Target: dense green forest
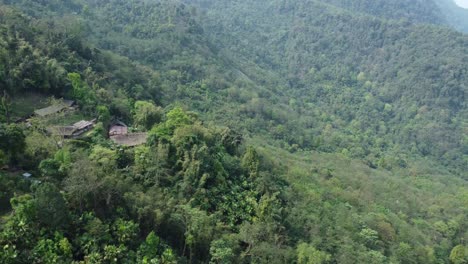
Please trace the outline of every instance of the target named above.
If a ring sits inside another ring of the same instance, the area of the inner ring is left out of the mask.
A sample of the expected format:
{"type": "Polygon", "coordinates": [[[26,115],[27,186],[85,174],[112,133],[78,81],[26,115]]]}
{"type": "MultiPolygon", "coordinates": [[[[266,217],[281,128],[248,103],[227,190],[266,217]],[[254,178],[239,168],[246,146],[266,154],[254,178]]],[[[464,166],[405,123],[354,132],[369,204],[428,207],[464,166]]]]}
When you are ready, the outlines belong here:
{"type": "Polygon", "coordinates": [[[464,30],[463,11],[436,1],[310,0],[306,1],[148,0],[68,0],[64,1],[0,0],[0,263],[386,263],[468,263],[468,111],[466,95],[468,88],[468,36],[455,30],[464,30]],[[145,145],[122,147],[109,137],[108,129],[117,121],[126,123],[131,133],[148,135],[145,145]],[[52,134],[50,127],[70,124],[83,119],[96,119],[93,129],[74,139],[52,134]],[[58,103],[60,98],[75,100],[76,108],[49,116],[31,115],[35,109],[58,103]]]}
{"type": "Polygon", "coordinates": [[[454,1],[446,0],[437,0],[436,3],[439,7],[442,12],[445,16],[445,21],[454,28],[466,33],[468,32],[468,9],[460,8],[454,1]]]}
{"type": "Polygon", "coordinates": [[[307,129],[285,129],[305,131],[304,135],[292,135],[290,142],[304,148],[317,146],[318,150],[349,153],[352,157],[366,158],[374,166],[381,158],[385,159],[385,153],[405,163],[405,152],[435,157],[445,163],[458,164],[460,168],[467,168],[466,155],[461,154],[466,143],[463,139],[463,122],[452,122],[453,118],[466,119],[466,82],[467,39],[465,35],[430,25],[410,24],[403,22],[388,22],[369,17],[356,17],[349,13],[317,2],[291,3],[260,3],[253,8],[251,3],[243,5],[227,2],[213,1],[215,7],[210,7],[213,19],[205,21],[210,32],[225,32],[222,37],[214,36],[222,41],[227,53],[253,60],[265,68],[279,73],[284,81],[281,90],[291,97],[288,107],[300,116],[291,119],[307,129]],[[272,12],[277,12],[277,18],[272,22],[269,18],[272,12]],[[246,22],[256,26],[245,31],[246,22]],[[315,139],[323,144],[308,139],[306,135],[313,135],[315,139]],[[232,20],[224,15],[228,9],[232,15],[232,20]],[[448,77],[447,72],[453,70],[454,75],[448,77]]]}

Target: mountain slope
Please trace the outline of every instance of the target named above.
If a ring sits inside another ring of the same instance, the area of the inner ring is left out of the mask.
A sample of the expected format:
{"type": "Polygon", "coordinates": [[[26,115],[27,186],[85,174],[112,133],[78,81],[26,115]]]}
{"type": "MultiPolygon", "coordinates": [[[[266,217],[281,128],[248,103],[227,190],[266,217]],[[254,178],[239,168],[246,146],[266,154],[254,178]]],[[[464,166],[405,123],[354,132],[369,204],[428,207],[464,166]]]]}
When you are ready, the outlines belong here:
{"type": "MultiPolygon", "coordinates": [[[[46,133],[47,122],[33,118],[31,126],[7,124],[3,110],[0,122],[0,165],[10,165],[0,172],[0,248],[0,263],[109,263],[157,263],[447,263],[459,261],[467,236],[468,197],[466,178],[466,36],[446,28],[418,22],[412,19],[384,19],[363,1],[355,1],[358,5],[344,8],[318,1],[191,1],[191,6],[175,1],[74,0],[66,1],[7,1],[28,14],[4,6],[0,8],[0,62],[2,110],[8,105],[8,93],[19,98],[33,91],[42,96],[63,96],[77,100],[80,118],[98,118],[95,129],[76,139],[57,138],[46,133]],[[148,144],[132,148],[115,145],[106,132],[113,118],[126,122],[130,132],[148,133],[148,144]],[[33,172],[33,180],[23,179],[23,171],[33,172]]],[[[67,124],[72,120],[66,115],[57,117],[67,124]]]]}
{"type": "Polygon", "coordinates": [[[89,39],[98,47],[108,49],[150,66],[161,73],[164,101],[169,102],[176,98],[207,114],[202,116],[257,133],[273,135],[272,140],[288,148],[317,149],[330,152],[344,152],[352,156],[366,159],[371,166],[404,166],[412,155],[429,156],[459,172],[467,165],[466,140],[463,135],[466,126],[461,120],[466,119],[466,37],[441,27],[422,24],[433,7],[421,8],[422,2],[401,2],[389,4],[380,9],[381,14],[372,14],[376,9],[364,1],[357,1],[341,10],[342,2],[323,3],[319,1],[294,2],[272,1],[267,3],[187,1],[204,9],[205,13],[176,2],[113,1],[104,3],[91,1],[64,5],[70,9],[60,11],[81,24],[89,39]],[[401,21],[385,20],[362,14],[367,13],[380,17],[395,14],[394,9],[407,11],[415,18],[401,21]],[[271,22],[270,15],[275,14],[276,19],[271,22]],[[227,95],[233,103],[226,102],[227,95]]]}
{"type": "Polygon", "coordinates": [[[383,1],[377,0],[378,1],[360,0],[348,1],[344,0],[331,0],[327,1],[322,1],[322,2],[331,4],[351,10],[355,12],[360,12],[383,18],[398,20],[403,19],[418,23],[425,23],[442,24],[445,22],[444,17],[441,13],[438,7],[434,1],[424,1],[418,0],[414,1],[410,0],[383,1]]]}
{"type": "Polygon", "coordinates": [[[320,124],[320,118],[315,113],[323,111],[325,115],[338,117],[339,121],[332,125],[339,139],[336,143],[328,142],[334,151],[346,149],[354,155],[372,155],[372,148],[391,149],[406,149],[414,153],[433,156],[446,164],[450,163],[462,169],[466,164],[466,143],[463,136],[466,126],[462,120],[466,120],[466,103],[465,96],[467,89],[466,55],[467,37],[442,27],[381,20],[365,16],[357,15],[313,1],[292,3],[271,1],[267,3],[227,2],[210,2],[203,22],[214,38],[224,41],[219,46],[234,56],[251,61],[270,71],[276,71],[286,86],[282,88],[295,99],[304,116],[313,116],[321,132],[315,130],[314,135],[324,137],[326,122],[320,124]],[[371,139],[346,136],[350,131],[352,135],[368,135],[371,139]],[[276,20],[268,19],[273,13],[276,20]],[[440,142],[435,147],[431,142],[440,142]]]}
{"type": "Polygon", "coordinates": [[[454,28],[463,32],[468,33],[468,9],[465,9],[458,6],[454,1],[450,0],[437,0],[436,3],[438,4],[440,9],[445,16],[446,21],[454,28]]]}
{"type": "MultiPolygon", "coordinates": [[[[30,17],[12,8],[0,4],[0,73],[1,78],[0,147],[0,212],[2,217],[0,223],[0,263],[103,263],[114,262],[135,263],[158,262],[170,264],[185,262],[209,262],[211,241],[217,241],[221,250],[240,240],[236,237],[241,224],[256,218],[260,224],[269,213],[255,214],[261,197],[272,189],[280,192],[282,188],[273,183],[262,189],[255,182],[265,177],[274,178],[261,167],[257,152],[251,147],[240,146],[242,138],[230,129],[205,125],[194,114],[174,106],[166,113],[154,104],[159,98],[159,78],[154,71],[113,53],[95,48],[73,31],[52,22],[48,16],[45,20],[30,17]],[[75,108],[65,110],[57,116],[32,117],[26,122],[22,119],[15,123],[7,117],[12,102],[25,97],[31,92],[38,98],[53,96],[77,100],[75,108]],[[134,148],[116,145],[108,137],[107,130],[112,121],[111,117],[133,124],[132,130],[149,132],[148,144],[134,148]],[[96,121],[93,131],[72,139],[54,134],[48,129],[58,125],[57,120],[69,125],[74,115],[96,121]],[[21,176],[26,170],[32,173],[32,179],[21,176]]],[[[261,199],[276,203],[282,201],[269,195],[261,199]]],[[[231,253],[223,258],[232,259],[235,253],[231,253]]],[[[266,202],[262,208],[269,208],[266,202]]]]}

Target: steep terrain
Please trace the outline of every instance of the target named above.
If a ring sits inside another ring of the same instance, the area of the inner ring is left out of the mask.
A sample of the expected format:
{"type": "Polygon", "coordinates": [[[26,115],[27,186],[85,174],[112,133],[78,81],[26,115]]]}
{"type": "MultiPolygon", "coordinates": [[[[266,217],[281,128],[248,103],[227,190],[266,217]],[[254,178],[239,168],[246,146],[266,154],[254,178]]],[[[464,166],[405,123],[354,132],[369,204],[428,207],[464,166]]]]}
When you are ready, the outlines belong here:
{"type": "Polygon", "coordinates": [[[403,19],[417,23],[425,23],[442,24],[446,21],[435,2],[431,0],[427,1],[417,0],[407,0],[385,1],[379,0],[375,1],[363,0],[350,1],[342,0],[331,0],[327,1],[321,1],[321,2],[330,4],[345,8],[354,12],[359,12],[382,18],[397,20],[403,19]]]}
{"type": "Polygon", "coordinates": [[[467,232],[468,189],[467,185],[468,149],[467,127],[468,37],[445,26],[444,14],[432,2],[412,1],[240,1],[208,0],[166,1],[123,0],[3,1],[0,7],[0,168],[0,212],[4,214],[0,223],[0,263],[283,263],[463,263],[467,232]],[[79,112],[48,118],[33,117],[28,123],[12,124],[25,102],[52,96],[76,100],[79,112]],[[47,132],[50,124],[67,123],[78,117],[98,120],[93,130],[76,139],[59,138],[47,132]],[[128,124],[129,133],[148,133],[148,143],[134,148],[119,146],[108,138],[107,129],[116,119],[128,124]],[[32,181],[20,175],[32,171],[32,181]]]}
{"type": "MultiPolygon", "coordinates": [[[[467,36],[441,27],[396,21],[383,21],[372,17],[360,16],[315,1],[252,3],[215,1],[208,5],[204,21],[208,32],[213,34],[213,39],[219,39],[227,53],[259,65],[266,70],[276,72],[284,86],[281,91],[291,96],[301,117],[294,119],[312,118],[316,129],[309,133],[322,139],[326,130],[329,134],[328,139],[339,138],[325,145],[335,151],[345,150],[358,158],[375,154],[372,148],[379,148],[378,152],[397,149],[406,149],[415,154],[432,156],[446,164],[450,163],[461,168],[466,167],[465,143],[463,136],[466,126],[462,120],[466,120],[467,54],[467,36]],[[337,120],[331,128],[325,129],[330,122],[320,120],[325,116],[337,120]],[[366,138],[355,138],[354,135],[366,135],[366,138]],[[273,13],[276,19],[269,19],[273,13]]],[[[203,5],[207,6],[207,1],[203,1],[203,5]]]]}
{"type": "Polygon", "coordinates": [[[331,152],[346,152],[351,156],[368,160],[371,166],[393,167],[410,162],[407,156],[428,156],[458,172],[467,165],[464,134],[466,114],[466,82],[467,37],[438,26],[424,25],[426,16],[433,22],[440,13],[437,8],[417,1],[404,1],[381,6],[380,11],[363,1],[355,1],[348,5],[338,1],[323,3],[319,1],[294,2],[272,1],[267,3],[188,1],[207,13],[198,12],[195,8],[169,1],[164,9],[159,2],[126,2],[115,0],[108,2],[90,2],[80,9],[70,4],[66,18],[74,17],[84,33],[98,47],[107,49],[145,64],[161,73],[161,86],[166,90],[162,95],[169,102],[176,98],[207,114],[203,118],[214,120],[224,120],[223,124],[241,127],[252,133],[266,133],[273,136],[271,140],[289,148],[314,149],[331,152]],[[395,9],[407,12],[391,20],[362,15],[366,13],[387,18],[395,9]],[[268,19],[275,14],[276,20],[268,19]]]}
{"type": "Polygon", "coordinates": [[[454,1],[450,0],[437,0],[436,2],[438,5],[440,9],[445,16],[445,20],[454,28],[463,32],[468,33],[468,9],[465,9],[458,6],[454,1]]]}

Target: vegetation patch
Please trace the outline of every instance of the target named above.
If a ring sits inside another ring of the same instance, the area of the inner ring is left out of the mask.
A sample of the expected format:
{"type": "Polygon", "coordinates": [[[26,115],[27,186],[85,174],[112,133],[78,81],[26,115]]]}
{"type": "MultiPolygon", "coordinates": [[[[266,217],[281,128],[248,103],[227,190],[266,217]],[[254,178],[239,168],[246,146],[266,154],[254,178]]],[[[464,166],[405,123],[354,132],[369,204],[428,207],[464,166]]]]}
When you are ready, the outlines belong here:
{"type": "Polygon", "coordinates": [[[34,111],[45,107],[50,103],[49,97],[44,95],[36,93],[24,93],[26,94],[16,95],[11,98],[11,115],[12,121],[19,120],[17,119],[27,118],[34,114],[34,111]]]}

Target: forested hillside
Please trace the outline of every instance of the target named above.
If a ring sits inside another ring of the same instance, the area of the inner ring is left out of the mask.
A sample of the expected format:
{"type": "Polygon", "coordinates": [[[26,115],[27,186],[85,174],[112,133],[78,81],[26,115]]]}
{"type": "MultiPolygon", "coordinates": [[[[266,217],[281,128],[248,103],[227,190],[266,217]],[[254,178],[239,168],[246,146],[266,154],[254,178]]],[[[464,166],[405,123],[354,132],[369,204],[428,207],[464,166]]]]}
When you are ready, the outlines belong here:
{"type": "Polygon", "coordinates": [[[402,18],[411,22],[440,24],[444,23],[444,18],[434,1],[430,0],[429,1],[415,0],[405,0],[385,1],[379,0],[375,1],[363,0],[350,1],[341,0],[320,1],[348,9],[356,12],[360,12],[379,17],[398,20],[402,18]]]}
{"type": "Polygon", "coordinates": [[[468,87],[468,36],[447,27],[446,13],[432,1],[263,1],[192,0],[180,1],[133,0],[70,0],[64,1],[0,0],[0,263],[403,263],[467,263],[468,219],[468,115],[466,95],[468,87]],[[78,124],[92,124],[78,134],[64,133],[78,124]],[[40,114],[59,106],[54,114],[40,114]],[[59,105],[71,102],[69,107],[59,105]]]}
{"type": "MultiPolygon", "coordinates": [[[[293,120],[301,123],[301,127],[310,127],[307,133],[325,144],[315,143],[317,148],[326,151],[343,151],[355,157],[368,158],[371,163],[378,163],[374,156],[386,157],[380,153],[390,152],[392,157],[399,157],[398,153],[408,151],[412,154],[432,156],[446,164],[451,164],[463,169],[467,166],[464,134],[465,124],[453,120],[466,120],[467,55],[468,39],[466,35],[431,25],[409,24],[405,22],[380,20],[370,17],[360,16],[313,1],[301,2],[286,2],[250,3],[213,1],[204,20],[209,32],[217,32],[213,37],[222,41],[221,47],[226,47],[226,53],[252,61],[268,70],[277,72],[284,84],[280,91],[291,96],[290,107],[301,115],[293,120]],[[268,19],[275,13],[275,20],[268,19]]],[[[302,147],[307,144],[291,141],[302,147]]]]}
{"type": "Polygon", "coordinates": [[[440,9],[445,16],[445,20],[453,27],[456,29],[466,33],[468,32],[468,9],[461,8],[461,7],[457,5],[454,1],[448,0],[437,0],[436,2],[438,5],[440,9]]]}

